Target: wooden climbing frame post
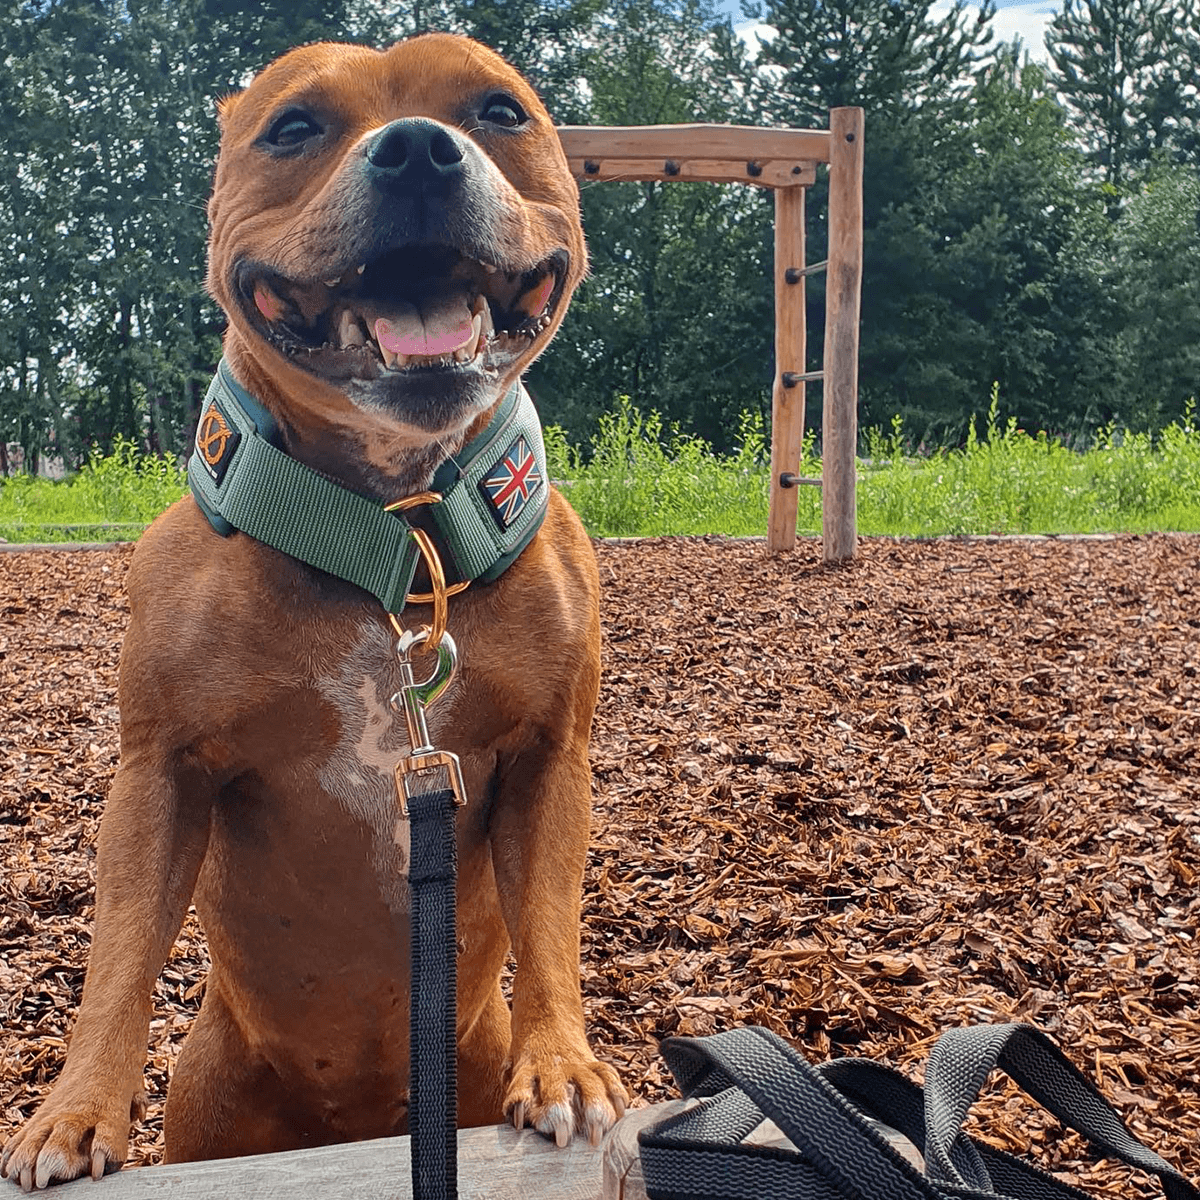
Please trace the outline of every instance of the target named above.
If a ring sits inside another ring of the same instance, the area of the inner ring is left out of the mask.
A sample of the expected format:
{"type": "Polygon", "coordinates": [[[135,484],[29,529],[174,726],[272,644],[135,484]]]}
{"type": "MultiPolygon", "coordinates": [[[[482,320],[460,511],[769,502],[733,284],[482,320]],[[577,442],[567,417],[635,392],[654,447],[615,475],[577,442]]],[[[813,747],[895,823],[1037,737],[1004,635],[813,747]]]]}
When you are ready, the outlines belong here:
{"type": "Polygon", "coordinates": [[[772,393],[771,481],[767,541],[771,554],[794,549],[798,503],[797,474],[802,454],[805,417],[806,304],[805,299],[805,191],[804,187],[775,189],[774,266],[775,324],[775,376],[772,393]],[[791,480],[791,486],[779,486],[784,478],[791,480]]]}
{"type": "Polygon", "coordinates": [[[853,558],[856,546],[856,468],[858,353],[862,257],[863,109],[842,107],[831,110],[828,265],[826,279],[826,328],[824,354],[824,375],[822,476],[823,556],[826,562],[853,558]]]}
{"type": "Polygon", "coordinates": [[[770,501],[767,537],[768,553],[790,551],[796,543],[797,487],[804,484],[822,485],[823,555],[826,562],[852,559],[856,546],[855,456],[857,437],[857,371],[862,255],[863,112],[862,108],[834,108],[828,131],[715,125],[600,127],[561,127],[558,132],[573,172],[580,180],[740,182],[775,190],[775,378],[773,387],[770,501]],[[829,249],[827,261],[807,266],[805,246],[805,188],[815,182],[817,163],[829,165],[829,249]],[[798,476],[805,422],[805,384],[819,379],[824,384],[822,479],[809,481],[798,476]],[[824,369],[806,371],[805,277],[827,269],[824,369]]]}

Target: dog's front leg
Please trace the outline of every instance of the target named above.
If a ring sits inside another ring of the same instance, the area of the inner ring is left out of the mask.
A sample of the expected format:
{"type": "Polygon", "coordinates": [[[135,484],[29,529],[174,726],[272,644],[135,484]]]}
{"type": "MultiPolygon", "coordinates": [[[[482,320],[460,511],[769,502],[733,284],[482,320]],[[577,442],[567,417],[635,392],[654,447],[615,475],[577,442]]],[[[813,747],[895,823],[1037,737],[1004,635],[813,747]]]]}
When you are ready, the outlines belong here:
{"type": "Polygon", "coordinates": [[[585,749],[521,756],[504,772],[491,827],[493,862],[502,906],[517,965],[513,984],[511,1073],[503,1109],[518,1128],[528,1123],[565,1146],[574,1131],[585,1132],[594,1145],[624,1112],[626,1096],[615,1071],[592,1055],[584,1030],[579,974],[581,892],[590,823],[590,776],[585,749]]]}
{"type": "Polygon", "coordinates": [[[209,814],[207,806],[188,803],[183,780],[158,760],[125,758],[111,790],[99,837],[96,916],[83,997],[61,1078],[28,1124],[9,1141],[0,1160],[0,1172],[27,1190],[90,1173],[96,1179],[125,1161],[131,1122],[144,1112],[143,1076],[153,987],[187,910],[207,842],[209,814]]]}

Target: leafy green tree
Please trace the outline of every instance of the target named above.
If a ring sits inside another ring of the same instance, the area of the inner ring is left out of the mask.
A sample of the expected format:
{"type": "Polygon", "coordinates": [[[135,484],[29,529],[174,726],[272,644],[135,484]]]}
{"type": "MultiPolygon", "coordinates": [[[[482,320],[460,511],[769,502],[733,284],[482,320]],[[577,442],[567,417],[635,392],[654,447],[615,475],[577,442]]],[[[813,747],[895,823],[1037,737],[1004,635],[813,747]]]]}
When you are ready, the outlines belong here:
{"type": "Polygon", "coordinates": [[[1,251],[0,315],[9,334],[1,339],[4,435],[22,442],[29,465],[47,447],[77,462],[93,441],[107,447],[120,435],[172,454],[184,450],[219,349],[220,314],[203,293],[205,238],[204,208],[217,141],[214,98],[239,86],[253,70],[300,39],[345,35],[346,5],[310,0],[250,5],[222,0],[62,0],[8,4],[4,55],[0,61],[0,106],[11,130],[0,217],[14,235],[1,251]]]}
{"type": "Polygon", "coordinates": [[[1062,111],[1047,93],[1042,69],[1035,64],[1018,65],[1015,49],[1005,49],[977,76],[965,119],[944,132],[936,160],[939,168],[903,203],[890,206],[875,229],[877,274],[864,284],[863,397],[868,423],[884,423],[890,411],[900,411],[914,430],[938,437],[963,428],[967,415],[981,407],[992,381],[998,381],[1006,409],[1032,428],[1071,428],[1109,411],[1116,398],[1105,351],[1117,319],[1102,278],[1105,221],[1095,193],[1081,180],[1082,160],[1065,127],[1062,111]]]}
{"type": "Polygon", "coordinates": [[[75,170],[78,150],[69,136],[71,112],[61,87],[67,55],[62,47],[44,38],[34,11],[27,4],[8,4],[4,15],[7,53],[0,57],[0,117],[7,131],[0,198],[0,378],[0,439],[18,444],[26,470],[36,470],[43,452],[58,446],[64,419],[57,402],[63,386],[63,366],[71,357],[69,317],[81,300],[73,257],[81,250],[75,213],[80,195],[75,170]]]}
{"type": "Polygon", "coordinates": [[[1135,428],[1160,428],[1179,415],[1187,399],[1200,397],[1200,179],[1191,169],[1162,166],[1155,168],[1123,210],[1115,232],[1115,253],[1110,259],[1112,293],[1118,297],[1123,318],[1113,360],[1123,369],[1119,382],[1125,401],[1112,414],[1122,423],[1135,428]]]}
{"type": "MultiPolygon", "coordinates": [[[[549,417],[564,424],[573,438],[584,439],[617,396],[626,395],[725,448],[736,438],[739,411],[766,404],[771,381],[772,314],[770,197],[743,185],[584,182],[581,197],[593,268],[551,350],[531,373],[531,384],[549,417]]],[[[616,0],[593,30],[594,41],[586,65],[589,122],[605,126],[738,120],[750,70],[740,43],[708,3],[616,0]]]]}
{"type": "MultiPolygon", "coordinates": [[[[1112,419],[1152,427],[1198,387],[1196,62],[1200,60],[1200,0],[1068,0],[1051,33],[1052,79],[1008,49],[989,50],[990,4],[975,16],[961,1],[937,17],[931,0],[767,0],[757,15],[775,31],[754,58],[707,0],[265,0],[1,0],[0,115],[7,132],[0,172],[0,447],[17,442],[29,467],[49,453],[77,462],[90,444],[124,436],[168,453],[184,451],[218,352],[223,317],[204,294],[205,206],[217,144],[215,101],[289,46],[325,37],[385,43],[427,27],[463,31],[492,44],[532,78],[560,122],[622,124],[716,121],[822,126],[832,105],[861,104],[867,109],[863,318],[860,381],[866,423],[884,423],[899,410],[913,433],[959,430],[998,380],[1004,405],[1025,424],[1067,431],[1112,419]]],[[[581,196],[593,267],[553,348],[530,374],[545,413],[583,441],[620,394],[727,449],[743,408],[767,410],[773,370],[772,207],[768,194],[741,185],[584,183],[581,196]]],[[[809,259],[824,257],[825,187],[809,192],[809,259]]],[[[810,279],[810,366],[820,365],[824,282],[810,279]]]]}

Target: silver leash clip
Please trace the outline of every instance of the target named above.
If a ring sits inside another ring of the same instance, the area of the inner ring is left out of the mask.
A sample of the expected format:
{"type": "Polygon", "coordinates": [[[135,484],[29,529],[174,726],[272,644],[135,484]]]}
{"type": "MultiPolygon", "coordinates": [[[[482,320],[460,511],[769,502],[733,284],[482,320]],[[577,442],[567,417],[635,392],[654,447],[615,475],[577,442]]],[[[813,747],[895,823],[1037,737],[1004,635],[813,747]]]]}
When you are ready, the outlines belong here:
{"type": "Polygon", "coordinates": [[[452,791],[456,808],[466,804],[466,794],[458,757],[453,752],[437,750],[431,745],[425,713],[445,692],[457,667],[457,651],[453,638],[445,631],[434,651],[436,658],[433,674],[419,684],[415,679],[411,659],[412,649],[429,641],[429,630],[422,629],[418,631],[405,630],[397,642],[397,654],[401,671],[401,689],[391,697],[391,706],[405,716],[411,750],[395,767],[396,788],[402,814],[408,816],[410,798],[444,788],[452,791]]]}

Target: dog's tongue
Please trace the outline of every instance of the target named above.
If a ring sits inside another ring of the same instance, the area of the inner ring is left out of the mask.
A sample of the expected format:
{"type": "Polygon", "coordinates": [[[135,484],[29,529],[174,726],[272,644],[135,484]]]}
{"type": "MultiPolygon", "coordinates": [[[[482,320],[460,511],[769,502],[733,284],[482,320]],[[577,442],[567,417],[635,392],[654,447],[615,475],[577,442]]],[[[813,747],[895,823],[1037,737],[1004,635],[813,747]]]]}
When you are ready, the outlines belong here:
{"type": "Polygon", "coordinates": [[[431,356],[447,355],[466,346],[476,334],[469,305],[462,297],[448,297],[424,302],[420,308],[408,303],[400,304],[390,317],[378,317],[374,324],[374,332],[380,346],[393,354],[431,356]]]}

